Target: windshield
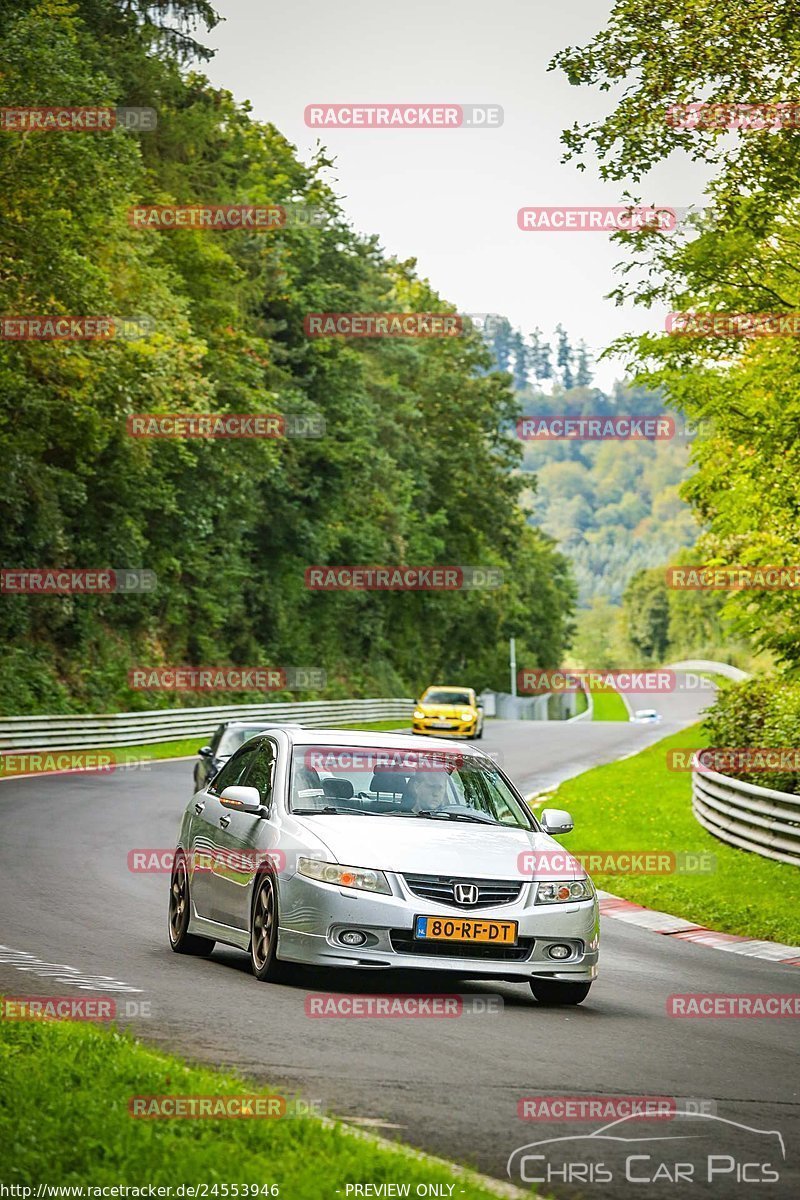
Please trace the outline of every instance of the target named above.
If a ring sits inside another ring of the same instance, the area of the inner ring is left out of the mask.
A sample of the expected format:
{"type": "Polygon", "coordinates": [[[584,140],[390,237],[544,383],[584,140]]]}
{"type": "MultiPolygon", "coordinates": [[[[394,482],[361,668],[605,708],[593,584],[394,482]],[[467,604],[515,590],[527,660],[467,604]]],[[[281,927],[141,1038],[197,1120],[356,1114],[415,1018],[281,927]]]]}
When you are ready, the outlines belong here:
{"type": "Polygon", "coordinates": [[[533,822],[492,761],[456,751],[366,747],[295,745],[292,765],[290,805],[294,813],[332,816],[354,814],[485,824],[531,829],[533,822]]]}
{"type": "Polygon", "coordinates": [[[452,690],[431,690],[424,695],[422,699],[422,703],[427,704],[450,705],[455,705],[462,706],[471,704],[469,693],[452,690]]]}
{"type": "Polygon", "coordinates": [[[261,727],[235,727],[227,729],[223,734],[216,752],[217,757],[230,756],[244,743],[262,732],[261,727]]]}

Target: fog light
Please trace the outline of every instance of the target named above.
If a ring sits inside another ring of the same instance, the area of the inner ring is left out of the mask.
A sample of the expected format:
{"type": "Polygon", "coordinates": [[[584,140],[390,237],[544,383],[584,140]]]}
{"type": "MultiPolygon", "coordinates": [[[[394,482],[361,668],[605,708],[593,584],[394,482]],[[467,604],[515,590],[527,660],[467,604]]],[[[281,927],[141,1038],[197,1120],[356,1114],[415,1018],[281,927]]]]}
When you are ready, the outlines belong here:
{"type": "Polygon", "coordinates": [[[356,930],[346,930],[340,933],[339,938],[340,943],[350,946],[362,946],[367,942],[367,937],[363,932],[356,930]]]}
{"type": "Polygon", "coordinates": [[[565,944],[554,944],[549,947],[547,951],[548,955],[554,959],[565,959],[571,956],[571,947],[565,944]]]}

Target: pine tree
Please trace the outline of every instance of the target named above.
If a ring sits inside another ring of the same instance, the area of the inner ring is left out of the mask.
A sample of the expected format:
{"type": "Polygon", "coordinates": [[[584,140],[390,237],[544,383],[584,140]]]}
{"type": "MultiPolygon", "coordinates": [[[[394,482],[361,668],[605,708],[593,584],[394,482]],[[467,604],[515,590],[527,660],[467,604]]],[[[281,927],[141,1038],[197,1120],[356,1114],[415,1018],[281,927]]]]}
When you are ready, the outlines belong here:
{"type": "Polygon", "coordinates": [[[557,342],[556,362],[561,374],[561,380],[565,390],[571,389],[574,385],[574,378],[572,370],[574,355],[567,333],[560,324],[556,326],[557,342]]]}
{"type": "Polygon", "coordinates": [[[576,386],[590,386],[593,379],[593,373],[591,369],[591,362],[588,349],[583,339],[579,342],[577,354],[576,386]]]}
{"type": "Polygon", "coordinates": [[[499,371],[508,371],[510,367],[511,344],[512,332],[509,321],[504,317],[499,319],[495,322],[493,332],[490,341],[491,346],[499,371]]]}
{"type": "Polygon", "coordinates": [[[553,378],[553,368],[551,359],[552,349],[550,343],[542,341],[542,330],[538,326],[530,336],[530,346],[528,352],[528,360],[535,379],[540,381],[553,378]]]}
{"type": "Polygon", "coordinates": [[[515,390],[522,391],[529,385],[529,350],[520,331],[516,330],[511,334],[510,345],[513,358],[513,377],[515,390]]]}

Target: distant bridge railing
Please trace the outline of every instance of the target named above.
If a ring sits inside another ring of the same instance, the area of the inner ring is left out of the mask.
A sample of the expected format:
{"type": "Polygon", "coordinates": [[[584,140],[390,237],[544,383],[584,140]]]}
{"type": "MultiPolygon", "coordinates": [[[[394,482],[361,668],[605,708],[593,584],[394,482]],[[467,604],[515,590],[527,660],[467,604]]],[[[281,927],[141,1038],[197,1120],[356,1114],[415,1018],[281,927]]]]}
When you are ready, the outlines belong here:
{"type": "Polygon", "coordinates": [[[223,720],[262,720],[268,722],[296,722],[312,728],[344,723],[359,723],[396,719],[411,721],[414,699],[381,698],[376,699],[283,703],[243,704],[176,709],[167,709],[99,715],[57,715],[0,717],[0,750],[37,749],[74,749],[140,745],[156,742],[209,737],[223,720]]]}
{"type": "Polygon", "coordinates": [[[704,672],[721,675],[729,679],[737,682],[749,677],[748,672],[728,664],[710,660],[684,660],[666,664],[666,668],[676,670],[684,670],[692,672],[704,672]]]}

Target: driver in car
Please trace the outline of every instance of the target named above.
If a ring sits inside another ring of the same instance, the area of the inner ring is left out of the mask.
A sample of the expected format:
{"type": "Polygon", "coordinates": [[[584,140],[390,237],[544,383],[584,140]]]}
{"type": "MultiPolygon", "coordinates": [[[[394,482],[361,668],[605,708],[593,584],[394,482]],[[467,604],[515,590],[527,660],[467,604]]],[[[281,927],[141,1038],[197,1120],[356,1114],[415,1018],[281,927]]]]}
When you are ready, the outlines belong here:
{"type": "Polygon", "coordinates": [[[438,811],[447,806],[447,791],[448,777],[445,772],[430,772],[420,771],[414,775],[410,785],[405,794],[403,807],[408,811],[420,812],[425,811],[438,811]]]}

